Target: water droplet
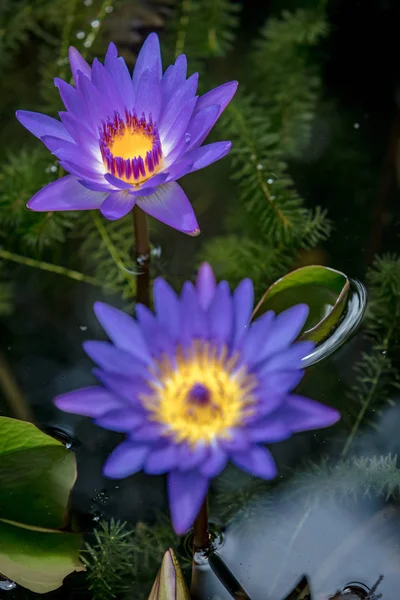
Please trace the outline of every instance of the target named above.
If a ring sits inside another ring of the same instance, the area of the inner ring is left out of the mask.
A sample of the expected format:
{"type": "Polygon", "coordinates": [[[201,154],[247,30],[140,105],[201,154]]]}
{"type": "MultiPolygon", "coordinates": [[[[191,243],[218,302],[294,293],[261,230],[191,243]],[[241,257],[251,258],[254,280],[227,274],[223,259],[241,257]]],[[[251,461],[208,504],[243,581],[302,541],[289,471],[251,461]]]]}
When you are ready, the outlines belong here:
{"type": "Polygon", "coordinates": [[[360,125],[357,121],[356,124],[355,122],[353,126],[354,128],[355,129],[359,129],[360,127],[360,125]]]}
{"type": "Polygon", "coordinates": [[[271,178],[270,177],[267,181],[267,183],[271,185],[272,183],[273,185],[274,180],[271,178]]]}
{"type": "Polygon", "coordinates": [[[76,37],[80,40],[84,39],[85,37],[85,32],[83,31],[79,31],[76,33],[76,37]]]}
{"type": "Polygon", "coordinates": [[[109,14],[113,12],[113,6],[108,6],[105,8],[105,12],[109,14]]]}
{"type": "Polygon", "coordinates": [[[162,249],[161,246],[157,246],[151,250],[151,254],[153,257],[160,258],[162,253],[162,249]]]}
{"type": "Polygon", "coordinates": [[[16,588],[18,586],[17,585],[14,581],[6,579],[0,579],[0,590],[6,591],[10,591],[16,588]]]}
{"type": "Polygon", "coordinates": [[[98,19],[91,21],[91,26],[94,28],[98,28],[100,24],[100,21],[98,19]]]}
{"type": "Polygon", "coordinates": [[[387,354],[387,350],[383,350],[382,353],[382,355],[386,356],[387,354]]]}
{"type": "Polygon", "coordinates": [[[73,444],[73,439],[67,432],[57,427],[48,426],[50,427],[43,427],[43,431],[55,439],[61,442],[67,449],[71,449],[73,444]]]}
{"type": "Polygon", "coordinates": [[[89,328],[88,327],[84,325],[80,325],[79,327],[81,331],[85,331],[89,328]]]}
{"type": "Polygon", "coordinates": [[[103,490],[96,494],[97,495],[93,498],[93,502],[104,506],[108,503],[109,499],[110,499],[108,493],[103,490]]]}
{"type": "Polygon", "coordinates": [[[101,520],[102,516],[102,514],[98,512],[94,512],[92,516],[92,520],[97,523],[101,520]]]}
{"type": "Polygon", "coordinates": [[[257,169],[259,170],[263,170],[264,168],[263,164],[262,163],[258,163],[257,165],[257,169]]]}
{"type": "Polygon", "coordinates": [[[191,141],[191,137],[192,137],[190,133],[185,133],[185,142],[188,143],[191,141]]]}

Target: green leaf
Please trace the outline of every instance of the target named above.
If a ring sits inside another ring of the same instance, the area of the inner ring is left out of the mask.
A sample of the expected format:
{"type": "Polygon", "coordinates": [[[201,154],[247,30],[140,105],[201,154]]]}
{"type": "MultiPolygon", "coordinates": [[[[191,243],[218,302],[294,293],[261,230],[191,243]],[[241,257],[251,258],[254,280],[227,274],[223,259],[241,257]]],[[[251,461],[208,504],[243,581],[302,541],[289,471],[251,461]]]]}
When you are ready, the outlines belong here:
{"type": "MultiPolygon", "coordinates": [[[[8,578],[16,582],[22,586],[36,593],[46,593],[61,586],[65,577],[74,571],[83,571],[84,567],[79,560],[79,555],[81,544],[81,536],[77,534],[60,532],[23,526],[16,523],[0,520],[0,537],[1,541],[0,554],[0,572],[8,578]]],[[[28,508],[28,497],[26,505],[28,508]]]]}
{"type": "Polygon", "coordinates": [[[270,286],[261,299],[254,311],[253,316],[260,314],[268,310],[273,310],[278,313],[296,304],[304,303],[309,306],[310,312],[300,339],[306,339],[319,342],[328,337],[338,324],[345,308],[350,286],[348,278],[341,272],[319,265],[313,265],[298,269],[286,275],[270,286]]]}
{"type": "Polygon", "coordinates": [[[67,510],[70,492],[76,479],[76,461],[74,453],[68,450],[58,441],[40,431],[33,424],[0,416],[0,573],[34,592],[45,593],[60,587],[64,577],[75,570],[83,570],[83,566],[79,561],[79,552],[81,544],[81,535],[57,531],[66,524],[67,510]]]}

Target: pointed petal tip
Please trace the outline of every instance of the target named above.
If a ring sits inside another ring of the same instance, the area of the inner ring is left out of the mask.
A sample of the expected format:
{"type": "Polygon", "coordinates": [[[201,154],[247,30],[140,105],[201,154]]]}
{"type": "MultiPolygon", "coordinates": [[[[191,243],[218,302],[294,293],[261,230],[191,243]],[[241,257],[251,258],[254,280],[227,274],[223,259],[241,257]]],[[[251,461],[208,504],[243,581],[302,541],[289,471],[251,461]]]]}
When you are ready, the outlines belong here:
{"type": "Polygon", "coordinates": [[[192,237],[196,237],[200,235],[201,231],[200,232],[200,228],[197,228],[190,232],[187,232],[188,235],[192,237]]]}

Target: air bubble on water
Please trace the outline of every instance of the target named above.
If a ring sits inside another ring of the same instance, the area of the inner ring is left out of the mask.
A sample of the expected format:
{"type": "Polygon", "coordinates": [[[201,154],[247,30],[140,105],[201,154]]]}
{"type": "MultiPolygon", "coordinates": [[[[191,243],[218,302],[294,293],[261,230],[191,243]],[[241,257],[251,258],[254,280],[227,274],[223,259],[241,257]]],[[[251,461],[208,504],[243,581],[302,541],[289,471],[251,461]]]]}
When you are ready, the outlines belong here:
{"type": "Polygon", "coordinates": [[[79,328],[81,331],[85,331],[89,328],[88,327],[84,325],[80,325],[79,328]]]}
{"type": "Polygon", "coordinates": [[[383,350],[382,353],[382,355],[386,356],[387,354],[387,350],[383,350]]]}
{"type": "Polygon", "coordinates": [[[271,178],[270,177],[267,181],[267,183],[271,185],[272,183],[273,185],[274,180],[271,178]]]}
{"type": "Polygon", "coordinates": [[[190,133],[185,133],[184,139],[185,137],[185,142],[188,143],[191,141],[191,137],[192,137],[190,133]]]}
{"type": "Polygon", "coordinates": [[[94,512],[92,516],[92,520],[97,523],[101,520],[102,516],[102,514],[98,512],[94,512]]]}
{"type": "Polygon", "coordinates": [[[113,6],[108,6],[105,8],[105,12],[109,14],[113,12],[113,6]]]}
{"type": "Polygon", "coordinates": [[[76,33],[76,37],[80,40],[84,39],[85,37],[85,32],[83,31],[79,31],[76,33]]]}
{"type": "Polygon", "coordinates": [[[162,253],[162,249],[161,246],[157,246],[157,247],[152,248],[151,253],[152,256],[156,258],[160,258],[162,253]]]}
{"type": "Polygon", "coordinates": [[[94,28],[98,28],[100,24],[100,21],[98,19],[91,21],[91,26],[94,28]]]}
{"type": "Polygon", "coordinates": [[[264,165],[262,163],[258,163],[257,165],[257,169],[259,170],[263,170],[264,169],[264,165]]]}
{"type": "Polygon", "coordinates": [[[6,591],[10,591],[16,588],[18,586],[17,585],[14,581],[6,579],[0,579],[0,590],[6,591]]]}
{"type": "Polygon", "coordinates": [[[103,490],[103,491],[98,492],[95,496],[92,501],[95,503],[100,504],[104,506],[107,504],[110,498],[108,494],[103,490]]]}
{"type": "Polygon", "coordinates": [[[355,122],[353,126],[354,128],[355,129],[359,129],[360,127],[360,125],[357,121],[356,124],[355,122]]]}

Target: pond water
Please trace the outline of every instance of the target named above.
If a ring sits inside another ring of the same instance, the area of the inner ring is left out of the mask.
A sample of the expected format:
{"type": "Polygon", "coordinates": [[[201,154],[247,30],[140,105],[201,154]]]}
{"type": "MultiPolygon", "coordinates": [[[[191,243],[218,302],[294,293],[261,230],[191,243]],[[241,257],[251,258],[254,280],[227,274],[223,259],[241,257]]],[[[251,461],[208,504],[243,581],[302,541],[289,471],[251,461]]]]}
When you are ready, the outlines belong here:
{"type": "MultiPolygon", "coordinates": [[[[258,120],[243,123],[245,134],[235,134],[232,112],[213,136],[213,142],[233,132],[232,143],[248,157],[244,169],[240,153],[184,178],[183,186],[193,205],[203,233],[194,239],[149,217],[152,277],[161,275],[178,290],[188,278],[193,280],[200,260],[208,259],[219,279],[226,278],[233,288],[246,274],[254,280],[257,302],[270,284],[293,269],[312,264],[328,265],[350,278],[350,294],[341,320],[303,363],[307,370],[298,392],[341,411],[341,421],[330,428],[304,432],[269,446],[280,474],[268,483],[229,466],[211,485],[210,515],[218,556],[234,578],[252,600],[314,600],[372,598],[368,592],[383,575],[375,593],[385,600],[397,600],[400,582],[399,435],[400,418],[398,341],[400,332],[399,182],[399,61],[397,49],[400,14],[397,0],[374,0],[367,4],[353,0],[221,1],[173,1],[63,2],[24,0],[0,9],[0,29],[6,40],[15,34],[11,16],[28,19],[14,43],[4,45],[11,62],[0,59],[1,85],[2,163],[0,176],[0,310],[6,283],[9,296],[0,317],[0,416],[30,421],[76,455],[78,476],[71,495],[66,531],[84,532],[85,543],[97,545],[93,532],[114,520],[126,523],[126,530],[134,531],[128,552],[133,564],[107,586],[93,585],[93,580],[119,568],[117,555],[104,560],[103,571],[69,574],[62,586],[44,596],[54,600],[147,598],[165,551],[172,544],[190,584],[190,541],[176,538],[170,528],[165,476],[137,475],[116,481],[102,475],[103,463],[124,436],[96,426],[89,418],[59,411],[51,401],[56,395],[95,383],[92,361],[83,353],[82,344],[86,339],[107,340],[92,310],[96,299],[133,312],[127,281],[138,270],[132,249],[132,216],[105,224],[124,262],[124,272],[110,259],[102,241],[93,242],[93,226],[85,211],[51,225],[24,215],[26,201],[44,184],[43,173],[53,166],[51,155],[36,158],[38,141],[30,138],[13,116],[16,109],[49,112],[54,92],[48,82],[56,75],[69,81],[69,67],[62,62],[66,47],[72,43],[102,59],[109,42],[114,39],[131,67],[145,36],[154,29],[160,34],[165,69],[178,41],[206,80],[216,85],[235,78],[281,141],[286,133],[276,126],[283,103],[300,114],[293,122],[293,139],[302,139],[304,126],[310,128],[310,139],[295,151],[288,147],[279,155],[275,140],[268,141],[258,120]],[[291,241],[258,225],[261,218],[239,186],[253,184],[246,170],[255,152],[261,153],[259,174],[267,181],[277,207],[289,187],[279,171],[283,160],[306,209],[322,208],[333,224],[330,232],[303,243],[300,233],[291,241]],[[263,22],[270,26],[264,73],[251,58],[263,22]],[[41,263],[61,265],[107,283],[112,290],[45,269],[41,263]],[[217,34],[229,28],[228,5],[241,6],[239,19],[230,44],[217,34]],[[312,594],[291,592],[306,574],[312,594]],[[287,26],[279,28],[274,19],[286,19],[287,26]],[[353,592],[338,594],[354,581],[353,592]],[[291,22],[282,9],[298,16],[291,22]],[[367,297],[373,303],[364,316],[367,297]],[[234,253],[240,243],[247,252],[234,253]],[[212,52],[214,35],[219,47],[212,52]],[[293,109],[287,98],[296,98],[293,109]]],[[[232,599],[232,578],[223,573],[221,582],[206,560],[195,566],[193,597],[212,600],[232,599]]],[[[20,600],[42,597],[9,578],[0,542],[0,598],[20,600]]],[[[329,313],[336,299],[332,291],[313,285],[306,290],[319,318],[329,313]]],[[[246,101],[240,96],[234,101],[241,111],[246,101]]],[[[32,502],[27,488],[26,511],[32,502]]]]}

